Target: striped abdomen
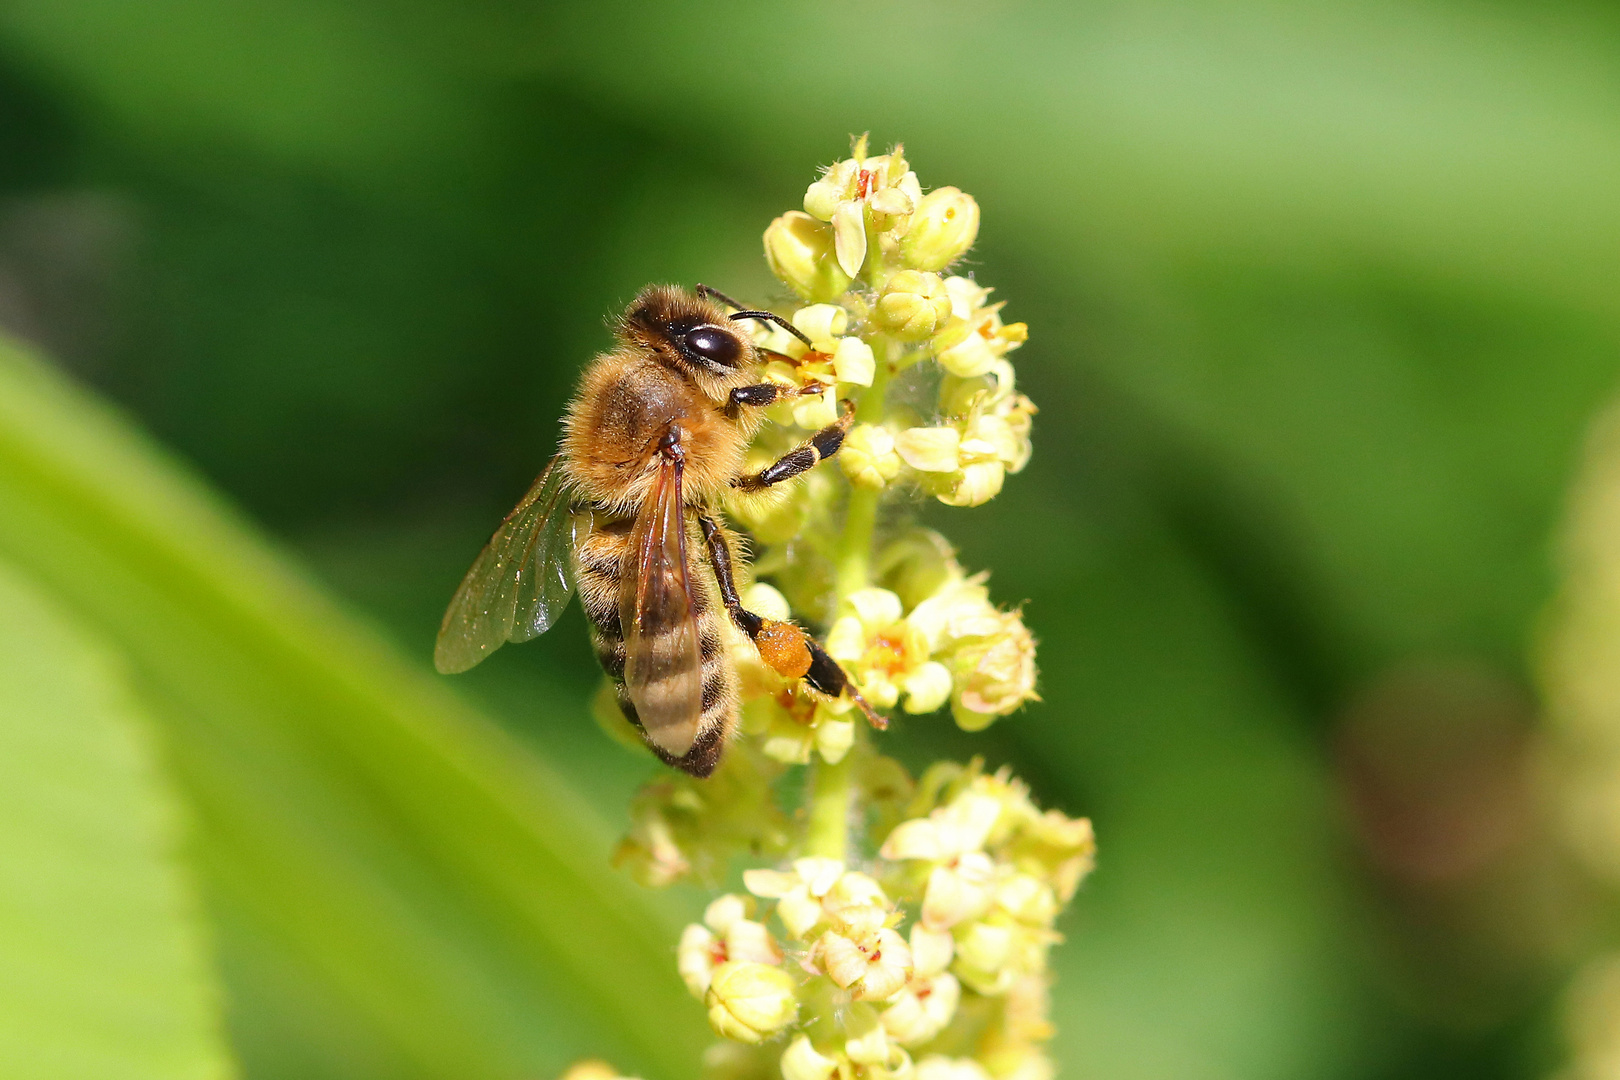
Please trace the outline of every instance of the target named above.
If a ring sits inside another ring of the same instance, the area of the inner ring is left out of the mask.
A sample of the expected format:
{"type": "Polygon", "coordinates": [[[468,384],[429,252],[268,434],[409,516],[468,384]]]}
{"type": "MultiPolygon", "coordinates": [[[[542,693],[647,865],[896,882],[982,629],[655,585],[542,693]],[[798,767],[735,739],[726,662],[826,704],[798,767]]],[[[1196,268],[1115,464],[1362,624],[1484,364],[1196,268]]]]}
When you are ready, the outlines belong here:
{"type": "MultiPolygon", "coordinates": [[[[699,777],[710,775],[718,762],[725,743],[736,723],[738,707],[737,677],[729,656],[725,611],[707,567],[699,556],[705,549],[702,540],[689,537],[687,546],[694,616],[702,665],[701,716],[697,738],[686,753],[676,758],[648,740],[649,747],[665,762],[699,777]]],[[[629,571],[627,560],[632,557],[633,517],[610,518],[598,512],[591,532],[576,549],[578,593],[591,627],[592,642],[604,671],[615,681],[619,706],[629,721],[642,728],[624,683],[626,648],[620,617],[620,594],[629,571]]]]}

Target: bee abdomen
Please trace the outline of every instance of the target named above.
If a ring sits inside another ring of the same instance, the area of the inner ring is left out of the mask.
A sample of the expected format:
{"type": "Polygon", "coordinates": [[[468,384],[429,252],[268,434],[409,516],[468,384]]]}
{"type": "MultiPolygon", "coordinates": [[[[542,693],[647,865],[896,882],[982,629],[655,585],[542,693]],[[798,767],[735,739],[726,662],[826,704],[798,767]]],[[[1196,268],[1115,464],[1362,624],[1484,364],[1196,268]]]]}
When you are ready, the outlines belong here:
{"type": "MultiPolygon", "coordinates": [[[[698,736],[686,753],[676,757],[649,743],[655,754],[667,763],[699,777],[709,776],[717,765],[726,741],[737,722],[738,692],[736,673],[730,659],[724,609],[715,599],[712,583],[702,564],[687,568],[693,585],[693,616],[696,624],[702,668],[701,713],[698,736]]],[[[639,728],[641,724],[623,681],[627,652],[619,612],[619,595],[625,579],[626,560],[632,556],[630,519],[599,523],[576,551],[577,583],[582,605],[590,623],[592,643],[601,667],[616,682],[617,700],[625,716],[639,728]]],[[[661,637],[676,631],[652,631],[661,637]]]]}

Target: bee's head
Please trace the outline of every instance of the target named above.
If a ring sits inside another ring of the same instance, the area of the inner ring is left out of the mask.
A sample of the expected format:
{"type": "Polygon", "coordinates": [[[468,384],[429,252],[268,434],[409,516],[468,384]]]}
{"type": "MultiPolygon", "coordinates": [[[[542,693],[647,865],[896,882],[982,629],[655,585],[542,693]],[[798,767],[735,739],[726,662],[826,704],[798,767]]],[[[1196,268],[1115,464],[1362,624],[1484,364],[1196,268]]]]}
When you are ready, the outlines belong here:
{"type": "Polygon", "coordinates": [[[736,312],[728,315],[726,308],[708,295],[698,295],[676,286],[650,286],[637,297],[624,316],[622,331],[632,342],[656,352],[662,357],[682,369],[719,400],[734,386],[744,385],[753,378],[762,357],[738,318],[766,318],[782,323],[797,336],[804,336],[778,316],[762,312],[736,312]]]}

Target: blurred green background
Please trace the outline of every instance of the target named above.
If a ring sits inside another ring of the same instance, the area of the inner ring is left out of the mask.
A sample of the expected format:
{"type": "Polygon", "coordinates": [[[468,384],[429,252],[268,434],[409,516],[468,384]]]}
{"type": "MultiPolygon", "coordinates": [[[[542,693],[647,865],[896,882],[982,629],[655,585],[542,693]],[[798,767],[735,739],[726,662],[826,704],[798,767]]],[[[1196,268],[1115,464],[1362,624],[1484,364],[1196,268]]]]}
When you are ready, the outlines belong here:
{"type": "Polygon", "coordinates": [[[438,614],[479,544],[551,452],[560,408],[583,361],[608,342],[604,321],[646,281],[708,282],[744,298],[771,297],[758,234],[858,132],[904,145],[925,186],[960,185],[985,208],[972,269],[1031,331],[1019,379],[1040,407],[1033,464],[984,510],[928,512],[1040,636],[1044,702],[970,740],[938,720],[909,723],[895,741],[908,761],[979,752],[1028,776],[1043,802],[1095,818],[1102,860],[1067,921],[1055,1007],[1065,1076],[1122,1079],[1544,1077],[1560,1064],[1559,995],[1572,966],[1613,935],[1613,919],[1549,838],[1536,795],[1535,625],[1556,584],[1553,544],[1586,426],[1617,385],[1620,321],[1620,18],[1587,3],[731,3],[543,5],[512,0],[3,0],[0,4],[0,325],[27,348],[0,348],[0,924],[0,1058],[15,1077],[548,1077],[587,1053],[656,1079],[694,1075],[704,1020],[674,978],[671,942],[697,895],[642,896],[604,864],[631,792],[654,766],[607,741],[586,717],[596,676],[579,619],[453,683],[428,674],[438,614]]]}

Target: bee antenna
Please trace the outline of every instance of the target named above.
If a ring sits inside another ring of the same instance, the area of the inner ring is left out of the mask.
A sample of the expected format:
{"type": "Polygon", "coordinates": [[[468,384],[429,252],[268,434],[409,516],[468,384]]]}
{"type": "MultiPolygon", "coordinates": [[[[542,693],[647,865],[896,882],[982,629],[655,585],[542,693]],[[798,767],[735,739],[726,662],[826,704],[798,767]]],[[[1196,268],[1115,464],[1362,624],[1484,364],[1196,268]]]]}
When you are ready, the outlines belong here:
{"type": "Polygon", "coordinates": [[[772,312],[744,309],[743,305],[720,291],[701,283],[696,285],[694,291],[701,297],[715,299],[737,310],[730,314],[730,318],[734,320],[751,319],[771,322],[785,329],[813,351],[815,346],[806,335],[785,318],[772,312]]]}
{"type": "Polygon", "coordinates": [[[732,313],[729,317],[734,320],[751,319],[770,322],[780,326],[806,345],[808,349],[814,350],[814,345],[806,335],[785,318],[773,312],[745,310],[732,313]]]}

